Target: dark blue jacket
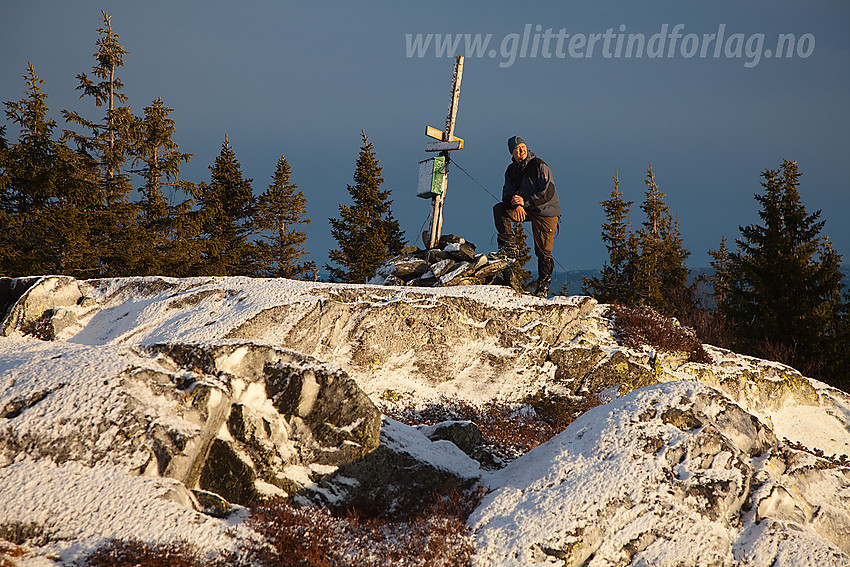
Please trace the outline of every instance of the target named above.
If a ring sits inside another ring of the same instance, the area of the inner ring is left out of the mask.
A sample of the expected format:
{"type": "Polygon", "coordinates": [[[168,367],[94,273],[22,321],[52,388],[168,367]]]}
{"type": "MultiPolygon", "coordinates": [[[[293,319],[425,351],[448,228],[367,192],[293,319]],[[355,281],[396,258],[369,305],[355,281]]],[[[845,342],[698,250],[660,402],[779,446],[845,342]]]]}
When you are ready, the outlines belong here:
{"type": "Polygon", "coordinates": [[[525,160],[518,162],[512,160],[505,173],[505,183],[503,187],[503,202],[508,209],[516,208],[511,203],[511,198],[515,195],[521,195],[524,201],[523,206],[527,213],[548,217],[561,217],[561,212],[558,194],[553,179],[551,170],[545,162],[529,151],[525,160]]]}

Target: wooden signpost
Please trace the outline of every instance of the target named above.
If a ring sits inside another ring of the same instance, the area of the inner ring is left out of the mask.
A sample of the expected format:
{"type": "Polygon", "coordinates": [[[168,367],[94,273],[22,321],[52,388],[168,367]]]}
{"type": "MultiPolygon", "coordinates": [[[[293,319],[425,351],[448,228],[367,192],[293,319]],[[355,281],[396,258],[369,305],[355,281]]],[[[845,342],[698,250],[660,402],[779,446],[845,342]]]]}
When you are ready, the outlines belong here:
{"type": "Polygon", "coordinates": [[[451,151],[463,149],[463,140],[454,136],[455,122],[457,113],[463,67],[463,56],[457,56],[452,81],[451,99],[448,111],[445,130],[441,131],[430,126],[426,127],[425,135],[441,141],[435,142],[429,142],[426,146],[426,152],[439,152],[438,158],[434,158],[420,162],[420,183],[419,196],[431,197],[432,202],[429,231],[423,233],[423,243],[428,249],[436,247],[441,235],[442,222],[443,218],[442,211],[445,199],[449,158],[451,151]],[[430,181],[429,190],[423,191],[422,186],[430,181]],[[429,172],[430,180],[426,179],[429,172]]]}

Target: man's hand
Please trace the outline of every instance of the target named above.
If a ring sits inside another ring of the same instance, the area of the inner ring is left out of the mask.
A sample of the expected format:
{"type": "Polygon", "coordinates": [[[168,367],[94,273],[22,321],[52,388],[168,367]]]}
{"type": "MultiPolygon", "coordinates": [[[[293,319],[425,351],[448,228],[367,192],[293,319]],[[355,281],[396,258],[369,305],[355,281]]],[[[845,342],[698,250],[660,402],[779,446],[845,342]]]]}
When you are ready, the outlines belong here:
{"type": "Polygon", "coordinates": [[[509,212],[510,217],[515,221],[519,222],[523,222],[526,217],[526,213],[523,206],[524,202],[522,195],[514,195],[511,199],[511,204],[517,207],[509,212]]]}
{"type": "Polygon", "coordinates": [[[518,206],[509,212],[510,217],[515,221],[519,222],[523,222],[526,217],[526,212],[522,206],[518,206]]]}

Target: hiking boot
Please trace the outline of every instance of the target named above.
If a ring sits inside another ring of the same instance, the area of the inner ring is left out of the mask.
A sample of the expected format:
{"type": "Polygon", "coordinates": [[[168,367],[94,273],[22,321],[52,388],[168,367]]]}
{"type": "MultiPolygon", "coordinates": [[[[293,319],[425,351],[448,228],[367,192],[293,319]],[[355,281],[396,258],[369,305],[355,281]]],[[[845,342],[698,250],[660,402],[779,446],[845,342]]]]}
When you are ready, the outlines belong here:
{"type": "Polygon", "coordinates": [[[498,234],[497,239],[499,250],[489,255],[489,259],[498,260],[505,260],[509,262],[517,260],[518,252],[514,235],[504,234],[498,234]]]}
{"type": "Polygon", "coordinates": [[[534,293],[535,296],[542,298],[548,298],[549,288],[551,281],[551,276],[544,276],[539,278],[534,293]]]}
{"type": "Polygon", "coordinates": [[[517,258],[517,251],[515,247],[509,247],[500,247],[499,250],[488,255],[488,260],[504,260],[508,262],[514,262],[517,258]]]}

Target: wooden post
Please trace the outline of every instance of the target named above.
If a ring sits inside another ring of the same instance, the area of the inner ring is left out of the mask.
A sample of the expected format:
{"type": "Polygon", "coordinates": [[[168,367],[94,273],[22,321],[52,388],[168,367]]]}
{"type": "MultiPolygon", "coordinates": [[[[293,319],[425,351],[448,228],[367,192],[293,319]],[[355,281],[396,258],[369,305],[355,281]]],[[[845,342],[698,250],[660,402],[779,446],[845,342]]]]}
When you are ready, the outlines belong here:
{"type": "MultiPolygon", "coordinates": [[[[454,136],[455,122],[458,106],[463,67],[463,56],[457,56],[452,83],[451,99],[446,120],[446,127],[443,134],[443,141],[448,142],[452,141],[454,136]]],[[[442,211],[446,193],[445,189],[442,193],[432,198],[432,205],[430,229],[427,235],[427,241],[423,243],[430,249],[435,247],[440,238],[443,218],[442,211]]],[[[448,167],[450,151],[446,150],[439,153],[446,158],[446,175],[448,171],[448,167]]]]}

